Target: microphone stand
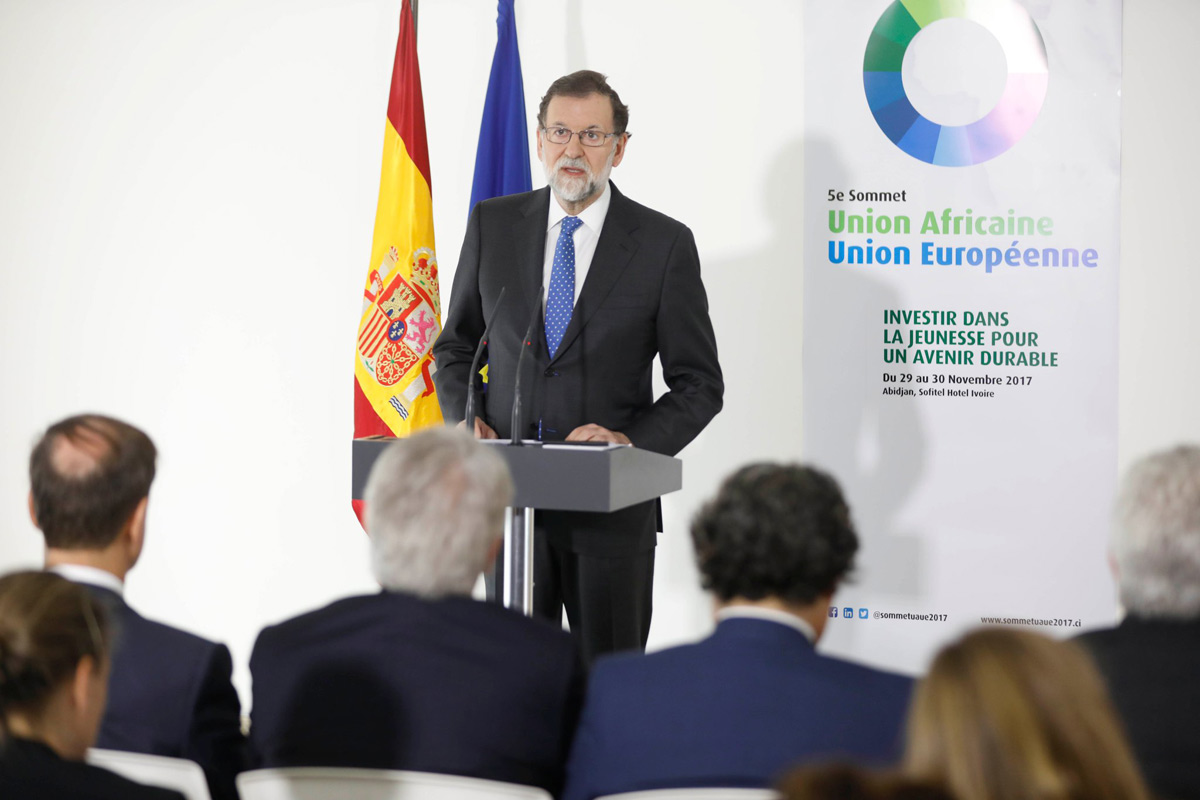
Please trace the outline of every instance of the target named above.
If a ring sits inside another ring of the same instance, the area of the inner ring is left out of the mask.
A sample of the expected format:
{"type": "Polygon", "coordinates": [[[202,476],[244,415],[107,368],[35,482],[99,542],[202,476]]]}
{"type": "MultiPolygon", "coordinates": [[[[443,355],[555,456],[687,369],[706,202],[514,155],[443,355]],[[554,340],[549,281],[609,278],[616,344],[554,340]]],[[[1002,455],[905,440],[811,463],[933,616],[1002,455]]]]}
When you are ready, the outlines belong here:
{"type": "Polygon", "coordinates": [[[475,428],[475,411],[477,395],[476,384],[476,377],[479,371],[482,354],[488,342],[488,335],[500,304],[507,287],[502,287],[476,348],[468,376],[467,395],[464,417],[468,432],[474,434],[475,428]]]}
{"type": "MultiPolygon", "coordinates": [[[[504,539],[505,552],[503,597],[505,606],[532,615],[534,577],[533,570],[534,509],[512,507],[506,516],[504,539]]],[[[544,287],[540,285],[534,299],[534,307],[518,359],[514,384],[514,395],[509,446],[524,446],[522,434],[521,391],[523,368],[529,350],[535,346],[537,325],[541,318],[541,303],[544,287]]]]}
{"type": "Polygon", "coordinates": [[[541,316],[541,298],[545,286],[539,286],[535,299],[533,312],[523,340],[522,350],[518,359],[514,384],[514,396],[510,430],[510,446],[523,446],[521,431],[522,415],[522,396],[521,389],[524,363],[527,359],[527,352],[535,345],[536,328],[541,316]]]}

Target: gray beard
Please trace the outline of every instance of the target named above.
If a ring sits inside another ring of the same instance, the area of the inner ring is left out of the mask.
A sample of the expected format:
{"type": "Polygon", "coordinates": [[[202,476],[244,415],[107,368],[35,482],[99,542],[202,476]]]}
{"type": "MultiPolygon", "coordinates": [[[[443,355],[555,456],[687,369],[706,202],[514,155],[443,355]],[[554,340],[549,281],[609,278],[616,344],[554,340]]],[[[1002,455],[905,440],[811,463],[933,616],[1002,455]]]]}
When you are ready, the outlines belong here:
{"type": "MultiPolygon", "coordinates": [[[[601,183],[591,171],[590,166],[585,159],[570,159],[563,156],[554,165],[542,163],[546,179],[555,194],[562,202],[571,204],[580,203],[597,194],[602,188],[601,183]],[[557,170],[564,166],[572,166],[585,170],[585,175],[577,179],[566,178],[557,170]]],[[[615,155],[615,147],[606,163],[606,168],[610,167],[615,155]]]]}

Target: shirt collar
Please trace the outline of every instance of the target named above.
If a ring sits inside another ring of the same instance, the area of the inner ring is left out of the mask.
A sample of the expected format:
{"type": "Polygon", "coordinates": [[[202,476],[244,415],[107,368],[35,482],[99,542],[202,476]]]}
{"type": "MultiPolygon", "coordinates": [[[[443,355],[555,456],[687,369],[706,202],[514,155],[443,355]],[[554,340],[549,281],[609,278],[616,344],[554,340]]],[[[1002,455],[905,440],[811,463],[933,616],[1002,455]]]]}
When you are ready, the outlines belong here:
{"type": "MultiPolygon", "coordinates": [[[[611,201],[612,195],[610,183],[606,181],[604,188],[600,196],[579,214],[578,218],[589,228],[595,231],[600,230],[606,217],[611,201]]],[[[549,212],[547,230],[551,230],[561,222],[568,214],[559,202],[556,197],[552,197],[549,212]]],[[[553,188],[550,192],[553,196],[553,188]]]]}
{"type": "Polygon", "coordinates": [[[50,568],[48,571],[74,582],[87,584],[110,590],[123,597],[124,582],[115,575],[102,569],[84,565],[72,564],[61,564],[50,568]]]}
{"type": "Polygon", "coordinates": [[[732,605],[723,607],[717,611],[716,618],[718,622],[730,619],[755,619],[773,622],[794,628],[803,634],[810,643],[815,643],[816,633],[812,626],[806,621],[790,613],[784,611],[757,606],[739,605],[732,605]]]}

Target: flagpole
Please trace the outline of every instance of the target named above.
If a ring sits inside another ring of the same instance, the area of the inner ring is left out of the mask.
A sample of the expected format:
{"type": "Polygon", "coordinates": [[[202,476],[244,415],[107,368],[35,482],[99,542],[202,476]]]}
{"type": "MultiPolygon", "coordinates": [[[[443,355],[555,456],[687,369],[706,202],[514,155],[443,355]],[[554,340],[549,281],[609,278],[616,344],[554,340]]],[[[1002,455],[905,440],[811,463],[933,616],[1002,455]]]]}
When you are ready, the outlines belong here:
{"type": "Polygon", "coordinates": [[[419,0],[411,0],[411,4],[414,30],[414,38],[416,38],[419,32],[418,29],[418,10],[419,0]]]}

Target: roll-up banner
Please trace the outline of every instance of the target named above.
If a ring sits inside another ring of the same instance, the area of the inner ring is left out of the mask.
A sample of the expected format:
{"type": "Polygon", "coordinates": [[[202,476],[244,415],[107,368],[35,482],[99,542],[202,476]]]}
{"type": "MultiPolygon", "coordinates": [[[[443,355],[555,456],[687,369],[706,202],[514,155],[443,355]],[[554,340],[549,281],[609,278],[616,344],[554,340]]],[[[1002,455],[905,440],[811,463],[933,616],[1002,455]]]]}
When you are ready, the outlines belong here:
{"type": "Polygon", "coordinates": [[[920,671],[939,645],[972,626],[1007,623],[1063,637],[1113,620],[1117,609],[1105,548],[1116,476],[1121,52],[1121,4],[1116,0],[807,0],[805,7],[805,162],[803,458],[834,473],[846,491],[862,542],[855,575],[835,596],[824,645],[827,650],[910,671],[920,671]]]}

